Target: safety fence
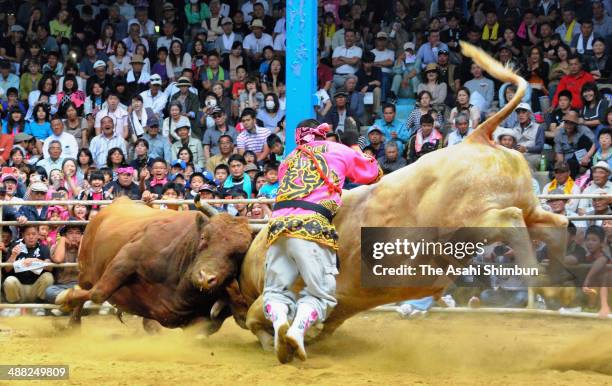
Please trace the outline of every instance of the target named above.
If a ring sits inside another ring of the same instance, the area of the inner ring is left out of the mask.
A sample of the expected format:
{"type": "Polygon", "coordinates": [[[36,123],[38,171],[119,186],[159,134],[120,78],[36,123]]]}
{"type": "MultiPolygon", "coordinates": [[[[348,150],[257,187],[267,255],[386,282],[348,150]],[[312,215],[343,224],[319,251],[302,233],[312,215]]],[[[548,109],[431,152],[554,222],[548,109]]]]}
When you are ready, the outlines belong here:
{"type": "MultiPolygon", "coordinates": [[[[2,206],[37,206],[70,205],[99,206],[112,204],[113,200],[56,200],[30,201],[0,201],[0,226],[21,226],[26,224],[15,221],[2,221],[2,206]]],[[[588,318],[596,318],[596,314],[582,312],[562,314],[555,311],[546,310],[524,309],[490,308],[475,309],[462,307],[452,308],[441,308],[433,307],[433,312],[470,312],[493,313],[531,314],[544,315],[561,315],[588,318]]],[[[276,201],[272,199],[256,198],[258,199],[202,199],[201,201],[210,205],[221,204],[252,204],[257,203],[272,204],[276,201]]],[[[58,309],[58,305],[42,303],[27,303],[23,304],[9,303],[2,303],[3,293],[0,292],[0,310],[7,308],[20,309],[32,309],[36,308],[49,309],[58,309]]],[[[565,199],[584,199],[603,198],[612,199],[612,195],[592,194],[581,194],[577,195],[537,195],[538,199],[544,200],[565,199]]],[[[68,224],[85,225],[90,221],[82,220],[74,220],[70,221],[27,221],[27,225],[64,225],[68,224]]],[[[567,216],[568,220],[572,221],[603,220],[612,219],[612,215],[585,215],[583,216],[567,216]]],[[[154,200],[147,205],[161,204],[174,205],[193,204],[193,200],[154,200]]],[[[267,223],[268,219],[249,219],[251,229],[256,232],[262,230],[267,223]]],[[[59,268],[78,267],[78,263],[49,263],[46,267],[59,268]]],[[[0,263],[0,283],[2,280],[3,268],[12,267],[13,263],[0,263]]],[[[394,306],[379,306],[373,310],[382,311],[396,310],[394,306]]],[[[100,305],[94,305],[87,308],[98,309],[100,305]]],[[[144,203],[141,199],[134,202],[144,203]]]]}

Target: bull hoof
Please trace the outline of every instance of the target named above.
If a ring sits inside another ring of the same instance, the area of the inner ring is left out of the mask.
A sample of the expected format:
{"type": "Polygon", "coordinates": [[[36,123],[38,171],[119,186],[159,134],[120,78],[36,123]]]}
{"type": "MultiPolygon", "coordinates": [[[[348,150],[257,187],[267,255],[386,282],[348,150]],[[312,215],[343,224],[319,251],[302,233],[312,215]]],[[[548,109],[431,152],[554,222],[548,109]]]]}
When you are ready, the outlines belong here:
{"type": "Polygon", "coordinates": [[[286,323],[281,326],[275,334],[274,350],[275,348],[276,356],[280,363],[284,364],[292,361],[294,353],[294,348],[287,339],[287,332],[290,324],[286,323]]]}

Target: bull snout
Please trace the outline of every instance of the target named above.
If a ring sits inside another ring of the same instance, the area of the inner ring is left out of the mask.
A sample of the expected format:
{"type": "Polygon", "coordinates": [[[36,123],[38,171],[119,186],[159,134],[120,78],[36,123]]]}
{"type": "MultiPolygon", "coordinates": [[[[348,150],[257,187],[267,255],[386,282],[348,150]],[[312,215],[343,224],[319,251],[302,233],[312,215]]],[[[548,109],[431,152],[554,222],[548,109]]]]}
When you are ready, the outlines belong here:
{"type": "Polygon", "coordinates": [[[200,288],[207,290],[210,289],[214,288],[218,283],[218,279],[216,275],[211,273],[208,273],[204,270],[200,270],[198,274],[199,284],[200,288]]]}

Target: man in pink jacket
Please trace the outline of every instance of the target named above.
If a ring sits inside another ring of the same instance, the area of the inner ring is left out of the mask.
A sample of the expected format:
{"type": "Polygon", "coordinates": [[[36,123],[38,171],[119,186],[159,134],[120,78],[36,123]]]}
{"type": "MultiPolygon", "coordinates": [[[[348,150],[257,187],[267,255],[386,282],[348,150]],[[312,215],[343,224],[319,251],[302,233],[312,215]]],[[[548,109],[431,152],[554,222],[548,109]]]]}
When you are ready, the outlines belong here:
{"type": "Polygon", "coordinates": [[[301,360],[305,360],[304,335],[307,329],[319,320],[324,321],[336,304],[335,294],[337,269],[336,256],[338,235],[332,223],[333,217],[341,203],[342,187],[346,177],[355,183],[366,184],[376,182],[383,174],[375,159],[339,143],[325,141],[325,135],[330,129],[329,124],[320,124],[315,120],[305,120],[299,124],[296,133],[297,147],[279,167],[279,186],[272,218],[269,223],[265,281],[263,295],[265,316],[273,323],[275,334],[275,351],[280,363],[290,362],[295,352],[301,360]],[[290,289],[299,275],[306,284],[297,297],[290,289]],[[289,319],[294,319],[290,327],[289,319]]]}

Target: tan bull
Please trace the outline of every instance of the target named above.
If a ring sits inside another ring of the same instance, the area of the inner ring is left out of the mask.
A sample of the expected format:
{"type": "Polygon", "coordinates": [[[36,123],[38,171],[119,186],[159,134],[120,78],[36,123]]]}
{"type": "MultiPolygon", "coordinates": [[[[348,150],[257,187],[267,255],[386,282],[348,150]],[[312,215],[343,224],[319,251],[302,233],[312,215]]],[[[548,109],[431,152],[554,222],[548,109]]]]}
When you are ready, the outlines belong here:
{"type": "MultiPolygon", "coordinates": [[[[499,239],[502,235],[490,233],[496,228],[507,227],[515,230],[509,242],[520,259],[519,264],[532,267],[537,265],[531,245],[531,237],[550,243],[552,254],[562,255],[565,248],[565,240],[553,239],[552,227],[567,227],[566,217],[544,211],[533,192],[529,167],[522,154],[495,144],[491,135],[497,127],[516,107],[524,95],[527,82],[479,49],[462,42],[463,52],[496,78],[519,85],[517,93],[503,109],[480,125],[463,143],[427,154],[413,164],[384,177],[375,185],[363,186],[344,193],[343,202],[334,220],[339,236],[339,249],[340,273],[337,279],[337,306],[323,324],[322,335],[330,334],[348,318],[357,313],[384,304],[432,295],[438,295],[443,291],[443,287],[411,288],[364,288],[361,284],[361,262],[360,231],[362,227],[482,227],[484,236],[490,240],[499,239]]],[[[250,307],[245,318],[238,321],[256,334],[265,349],[272,346],[272,325],[264,318],[261,296],[264,284],[264,266],[266,251],[266,231],[261,231],[253,242],[244,260],[239,281],[242,293],[250,307]]]]}

